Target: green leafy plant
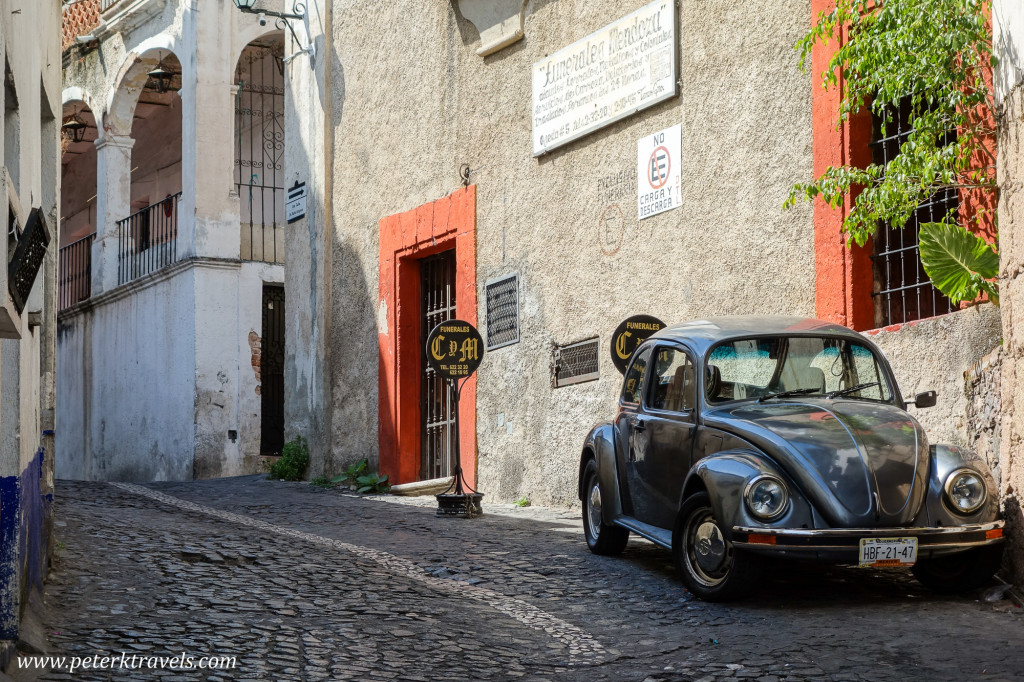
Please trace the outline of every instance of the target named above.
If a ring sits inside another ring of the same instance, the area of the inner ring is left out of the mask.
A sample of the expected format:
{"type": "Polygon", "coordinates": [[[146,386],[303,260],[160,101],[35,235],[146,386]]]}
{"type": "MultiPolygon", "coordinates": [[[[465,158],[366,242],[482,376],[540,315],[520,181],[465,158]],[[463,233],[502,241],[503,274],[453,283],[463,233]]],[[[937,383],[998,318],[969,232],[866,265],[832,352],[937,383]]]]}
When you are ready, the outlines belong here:
{"type": "Polygon", "coordinates": [[[309,451],[305,440],[302,436],[298,436],[284,445],[281,457],[269,467],[269,473],[272,478],[291,481],[301,480],[309,464],[309,451]]]}
{"type": "Polygon", "coordinates": [[[387,493],[390,489],[388,482],[388,476],[370,473],[368,459],[363,459],[358,463],[348,466],[343,474],[332,479],[331,483],[338,484],[343,484],[359,493],[387,493]]]}
{"type": "Polygon", "coordinates": [[[326,488],[332,487],[332,483],[331,479],[324,475],[320,475],[311,479],[310,484],[312,486],[326,488]]]}
{"type": "Polygon", "coordinates": [[[527,507],[531,505],[531,502],[528,496],[524,496],[514,501],[514,505],[518,507],[527,507]]]}
{"type": "MultiPolygon", "coordinates": [[[[806,69],[814,47],[843,38],[821,77],[824,88],[842,86],[838,115],[840,124],[867,108],[880,119],[883,136],[894,133],[894,113],[901,103],[910,110],[909,125],[912,131],[887,165],[829,167],[813,182],[794,185],[784,206],[792,207],[798,199],[812,201],[819,197],[835,209],[852,196],[853,204],[842,225],[848,243],[865,244],[882,221],[900,229],[921,205],[942,190],[968,190],[988,196],[993,206],[997,203],[993,93],[985,77],[995,63],[990,24],[991,0],[838,0],[832,12],[821,13],[811,31],[797,42],[801,68],[806,69]]],[[[971,300],[984,290],[997,303],[996,284],[990,281],[998,270],[998,255],[990,245],[954,224],[956,216],[946,216],[941,223],[923,223],[921,259],[935,286],[954,301],[971,300]]],[[[978,222],[986,212],[980,211],[969,219],[978,222]]]]}
{"type": "Polygon", "coordinates": [[[999,257],[993,248],[983,240],[959,226],[942,223],[922,224],[919,236],[921,257],[926,273],[937,288],[947,294],[955,305],[962,300],[974,300],[984,291],[994,303],[999,304],[997,285],[992,280],[998,275],[999,257]]]}

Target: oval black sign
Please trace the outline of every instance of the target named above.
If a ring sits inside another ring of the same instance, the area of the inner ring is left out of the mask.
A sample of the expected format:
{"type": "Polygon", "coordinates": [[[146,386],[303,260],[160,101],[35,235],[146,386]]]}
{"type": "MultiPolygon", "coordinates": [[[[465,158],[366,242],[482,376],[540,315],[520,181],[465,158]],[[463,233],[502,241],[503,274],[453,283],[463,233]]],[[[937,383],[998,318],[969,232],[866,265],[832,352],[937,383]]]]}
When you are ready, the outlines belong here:
{"type": "Polygon", "coordinates": [[[616,329],[611,338],[611,355],[613,363],[620,373],[625,373],[631,355],[639,345],[653,334],[666,326],[661,320],[649,315],[635,315],[624,320],[616,329]]]}
{"type": "Polygon", "coordinates": [[[426,344],[426,355],[429,365],[443,377],[453,379],[469,377],[478,367],[483,357],[483,340],[476,328],[467,322],[455,319],[440,323],[429,333],[426,344]]]}

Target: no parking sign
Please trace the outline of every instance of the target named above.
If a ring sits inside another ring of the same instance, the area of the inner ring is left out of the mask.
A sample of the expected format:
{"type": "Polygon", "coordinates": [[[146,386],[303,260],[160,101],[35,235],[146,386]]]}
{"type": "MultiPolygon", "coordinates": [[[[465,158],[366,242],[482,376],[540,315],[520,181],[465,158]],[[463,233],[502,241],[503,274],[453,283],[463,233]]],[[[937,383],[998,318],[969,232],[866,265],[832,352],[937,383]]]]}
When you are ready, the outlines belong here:
{"type": "Polygon", "coordinates": [[[663,131],[640,139],[638,143],[638,219],[648,218],[681,205],[681,125],[677,125],[663,131]]]}

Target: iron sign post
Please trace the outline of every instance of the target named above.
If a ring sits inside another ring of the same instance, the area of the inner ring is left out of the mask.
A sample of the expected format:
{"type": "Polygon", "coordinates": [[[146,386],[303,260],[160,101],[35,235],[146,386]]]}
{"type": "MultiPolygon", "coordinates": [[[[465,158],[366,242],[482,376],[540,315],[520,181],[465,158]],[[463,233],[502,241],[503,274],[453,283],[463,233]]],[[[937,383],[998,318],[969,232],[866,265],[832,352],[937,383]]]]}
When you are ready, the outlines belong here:
{"type": "Polygon", "coordinates": [[[439,323],[428,335],[426,346],[426,355],[428,363],[440,376],[444,377],[455,397],[454,442],[455,467],[452,484],[442,493],[435,496],[438,502],[437,515],[470,518],[483,514],[481,503],[483,495],[472,488],[466,483],[461,464],[460,409],[461,390],[480,364],[483,354],[483,339],[474,326],[464,321],[456,319],[439,323]]]}

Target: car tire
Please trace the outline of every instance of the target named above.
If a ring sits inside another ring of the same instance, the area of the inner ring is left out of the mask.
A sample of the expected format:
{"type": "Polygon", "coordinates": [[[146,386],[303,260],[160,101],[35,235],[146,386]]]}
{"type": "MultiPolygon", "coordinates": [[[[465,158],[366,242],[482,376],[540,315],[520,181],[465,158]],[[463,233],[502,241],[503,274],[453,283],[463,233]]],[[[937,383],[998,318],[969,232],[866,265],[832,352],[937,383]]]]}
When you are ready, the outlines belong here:
{"type": "Polygon", "coordinates": [[[596,554],[603,555],[613,555],[620,554],[626,547],[629,537],[629,531],[619,526],[605,524],[602,515],[602,501],[604,497],[599,478],[597,462],[591,458],[585,466],[583,476],[584,485],[583,490],[583,510],[582,514],[585,537],[590,550],[596,554]]]}
{"type": "Polygon", "coordinates": [[[713,602],[725,601],[743,597],[755,589],[760,578],[763,562],[761,557],[737,549],[726,539],[715,517],[709,495],[704,491],[692,495],[683,502],[673,533],[673,559],[684,583],[691,592],[703,600],[713,602]]]}
{"type": "Polygon", "coordinates": [[[918,581],[933,591],[944,594],[952,594],[969,591],[983,586],[990,580],[1001,565],[1003,544],[978,548],[955,554],[919,560],[911,569],[918,581]]]}

